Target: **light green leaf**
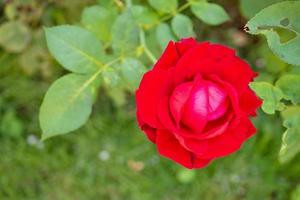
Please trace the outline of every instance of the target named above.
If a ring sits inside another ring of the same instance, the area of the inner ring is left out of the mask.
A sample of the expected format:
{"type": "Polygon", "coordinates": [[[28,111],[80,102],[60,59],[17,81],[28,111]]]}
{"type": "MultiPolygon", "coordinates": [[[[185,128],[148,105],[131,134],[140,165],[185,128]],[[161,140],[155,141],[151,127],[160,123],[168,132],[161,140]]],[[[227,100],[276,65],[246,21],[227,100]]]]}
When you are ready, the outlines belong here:
{"type": "Polygon", "coordinates": [[[288,128],[287,129],[285,133],[283,135],[282,141],[282,145],[279,154],[279,158],[280,162],[284,163],[290,161],[294,156],[300,152],[300,144],[299,146],[300,138],[300,114],[299,116],[300,111],[300,107],[298,106],[292,106],[290,107],[289,107],[281,113],[284,120],[284,126],[288,128]]]}
{"type": "Polygon", "coordinates": [[[212,3],[204,2],[205,1],[201,2],[192,2],[191,9],[194,14],[201,20],[206,23],[212,25],[218,25],[230,20],[230,18],[224,9],[220,6],[216,4],[212,3]]]}
{"type": "Polygon", "coordinates": [[[81,21],[86,28],[92,32],[95,33],[98,38],[104,42],[109,42],[111,38],[111,28],[114,21],[117,15],[116,11],[112,9],[109,10],[100,6],[95,5],[97,6],[92,6],[84,9],[84,10],[81,17],[81,21]]]}
{"type": "Polygon", "coordinates": [[[175,37],[172,32],[168,24],[164,23],[162,23],[158,25],[156,29],[156,37],[162,49],[164,49],[170,40],[176,41],[175,37]]]}
{"type": "Polygon", "coordinates": [[[17,53],[23,51],[29,43],[31,39],[30,31],[29,31],[28,27],[23,24],[22,22],[18,21],[12,21],[4,23],[0,26],[0,44],[3,48],[9,52],[17,53]]]}
{"type": "Polygon", "coordinates": [[[266,7],[279,2],[284,1],[282,0],[240,0],[240,9],[242,13],[245,17],[250,18],[252,17],[261,10],[266,7]]]}
{"type": "Polygon", "coordinates": [[[95,35],[86,30],[76,26],[64,25],[51,28],[45,28],[47,44],[49,49],[51,53],[62,66],[69,70],[73,72],[82,73],[88,73],[93,72],[102,67],[103,63],[105,60],[105,56],[103,48],[101,42],[97,39],[95,35]]]}
{"type": "Polygon", "coordinates": [[[280,89],[274,86],[269,83],[265,82],[254,82],[250,84],[251,89],[253,89],[260,98],[263,99],[262,109],[265,113],[270,114],[274,114],[276,109],[277,110],[280,111],[284,109],[284,105],[281,101],[284,95],[280,89]]]}
{"type": "Polygon", "coordinates": [[[287,129],[283,135],[282,139],[282,143],[281,148],[279,154],[279,160],[281,163],[285,163],[289,161],[296,155],[300,152],[300,144],[299,146],[300,138],[300,127],[296,127],[298,128],[291,128],[287,129]]]}
{"type": "Polygon", "coordinates": [[[300,65],[300,19],[300,14],[299,9],[300,5],[300,1],[285,1],[270,6],[262,10],[251,19],[246,25],[246,30],[251,34],[263,34],[267,37],[268,44],[272,51],[280,58],[286,62],[292,64],[296,65],[300,65]],[[275,29],[277,29],[280,28],[295,34],[295,37],[286,42],[281,42],[281,39],[275,29]]]}
{"type": "Polygon", "coordinates": [[[44,139],[55,136],[55,135],[64,134],[75,130],[82,126],[87,120],[90,115],[92,108],[94,87],[93,86],[93,82],[96,76],[72,74],[69,74],[61,78],[54,82],[47,92],[42,104],[40,108],[40,113],[39,118],[41,127],[43,132],[42,139],[44,139]]]}
{"type": "Polygon", "coordinates": [[[110,88],[115,87],[120,83],[120,77],[118,72],[115,67],[111,66],[113,67],[108,67],[103,70],[102,75],[103,79],[105,84],[110,87],[110,88]]]}
{"type": "Polygon", "coordinates": [[[126,58],[121,65],[121,72],[126,84],[128,85],[130,89],[135,90],[136,90],[139,84],[143,74],[145,73],[146,69],[144,65],[138,60],[133,58],[126,58]]]}
{"type": "Polygon", "coordinates": [[[172,19],[171,23],[172,29],[174,32],[178,37],[178,38],[195,37],[195,34],[193,28],[193,24],[190,18],[182,14],[178,14],[172,19]]]}
{"type": "Polygon", "coordinates": [[[135,5],[131,7],[130,10],[132,14],[134,19],[138,25],[143,27],[147,28],[159,22],[159,19],[157,14],[151,11],[146,7],[137,5],[135,5]]]}
{"type": "Polygon", "coordinates": [[[132,14],[130,10],[126,11],[118,17],[113,25],[112,30],[112,45],[114,50],[122,55],[130,55],[135,53],[135,51],[139,44],[139,28],[135,22],[135,21],[132,14]]]}
{"type": "Polygon", "coordinates": [[[291,128],[293,127],[300,126],[300,114],[299,116],[300,111],[300,107],[298,106],[290,106],[282,112],[281,111],[281,115],[284,121],[283,120],[283,125],[287,128],[291,128]]]}
{"type": "Polygon", "coordinates": [[[148,0],[149,4],[155,9],[160,12],[165,13],[175,13],[177,8],[178,4],[177,0],[148,0]]]}
{"type": "Polygon", "coordinates": [[[300,75],[288,74],[280,77],[280,79],[276,82],[276,86],[280,88],[285,95],[285,98],[292,101],[295,105],[296,104],[300,102],[300,75]]]}

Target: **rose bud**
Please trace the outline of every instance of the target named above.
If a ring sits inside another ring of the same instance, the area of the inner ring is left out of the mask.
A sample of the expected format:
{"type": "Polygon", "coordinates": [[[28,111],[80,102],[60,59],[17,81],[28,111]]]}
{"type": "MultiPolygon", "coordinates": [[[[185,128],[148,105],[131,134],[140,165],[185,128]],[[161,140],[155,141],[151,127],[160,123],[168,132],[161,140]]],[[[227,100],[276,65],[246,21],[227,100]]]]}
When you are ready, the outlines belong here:
{"type": "Polygon", "coordinates": [[[235,55],[235,51],[227,47],[217,44],[212,44],[208,42],[197,43],[192,37],[178,42],[170,41],[163,54],[151,70],[144,74],[136,94],[137,118],[139,126],[150,140],[156,145],[158,153],[190,169],[204,167],[214,159],[228,155],[238,150],[244,142],[257,131],[248,118],[256,115],[256,109],[263,103],[248,86],[256,75],[247,63],[235,55]]]}

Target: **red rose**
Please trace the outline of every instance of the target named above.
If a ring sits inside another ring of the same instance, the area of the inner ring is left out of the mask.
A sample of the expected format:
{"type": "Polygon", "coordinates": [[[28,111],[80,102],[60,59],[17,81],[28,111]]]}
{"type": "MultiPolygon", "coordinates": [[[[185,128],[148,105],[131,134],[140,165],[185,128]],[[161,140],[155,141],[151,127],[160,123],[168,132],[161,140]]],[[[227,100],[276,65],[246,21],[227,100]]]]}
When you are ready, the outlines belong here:
{"type": "Polygon", "coordinates": [[[248,86],[249,82],[252,81],[256,74],[251,69],[247,63],[235,55],[235,51],[222,45],[207,43],[209,42],[197,43],[194,39],[188,38],[175,43],[171,41],[162,55],[155,65],[153,69],[145,74],[136,93],[137,117],[139,125],[151,141],[156,144],[158,152],[162,155],[177,162],[187,168],[200,168],[205,166],[212,160],[232,153],[238,150],[243,142],[257,131],[249,119],[249,116],[255,116],[256,109],[261,105],[261,101],[248,86]]]}

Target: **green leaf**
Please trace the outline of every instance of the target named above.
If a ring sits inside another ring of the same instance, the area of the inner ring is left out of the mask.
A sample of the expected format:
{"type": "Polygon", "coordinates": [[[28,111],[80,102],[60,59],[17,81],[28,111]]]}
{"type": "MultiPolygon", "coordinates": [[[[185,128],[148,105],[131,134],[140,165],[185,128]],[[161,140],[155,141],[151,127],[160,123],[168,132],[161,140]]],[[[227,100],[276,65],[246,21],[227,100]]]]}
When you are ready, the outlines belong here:
{"type": "Polygon", "coordinates": [[[280,88],[285,95],[285,98],[292,101],[294,105],[295,104],[300,103],[300,75],[288,74],[280,77],[280,79],[276,82],[276,86],[280,88]]]}
{"type": "Polygon", "coordinates": [[[111,66],[113,67],[108,67],[103,70],[102,75],[103,79],[105,84],[110,87],[110,88],[115,87],[120,83],[120,77],[118,72],[115,68],[115,67],[111,66]]]}
{"type": "Polygon", "coordinates": [[[248,19],[252,17],[261,10],[266,7],[279,2],[284,1],[282,0],[240,0],[240,9],[243,15],[248,18],[248,19]]]}
{"type": "Polygon", "coordinates": [[[105,60],[105,56],[103,48],[101,42],[97,39],[95,35],[86,30],[76,26],[64,25],[51,28],[45,28],[47,44],[49,49],[51,53],[62,66],[69,70],[73,72],[82,73],[89,73],[93,72],[102,67],[105,60]]]}
{"type": "Polygon", "coordinates": [[[270,114],[274,114],[276,109],[280,111],[284,109],[284,105],[281,101],[280,103],[281,100],[284,96],[282,92],[279,88],[275,87],[269,83],[265,82],[254,82],[250,84],[251,89],[253,89],[260,98],[263,99],[262,109],[265,113],[270,114]]]}
{"type": "Polygon", "coordinates": [[[94,87],[93,86],[95,76],[86,75],[70,74],[61,78],[54,82],[47,92],[42,104],[40,108],[40,113],[39,118],[41,127],[43,132],[42,139],[45,139],[56,135],[63,134],[70,132],[82,126],[87,120],[91,113],[92,108],[94,87]]]}
{"type": "Polygon", "coordinates": [[[81,17],[81,21],[86,28],[97,35],[98,38],[104,42],[109,42],[111,38],[111,28],[114,21],[117,15],[116,11],[112,9],[109,10],[100,6],[95,5],[97,6],[92,6],[84,9],[84,10],[81,17]]]}
{"type": "Polygon", "coordinates": [[[159,43],[161,48],[164,49],[170,40],[176,41],[175,37],[172,32],[168,24],[164,23],[162,23],[158,25],[156,29],[156,37],[159,43]]]}
{"type": "Polygon", "coordinates": [[[144,65],[138,60],[134,58],[126,58],[121,65],[121,71],[123,79],[124,79],[126,84],[128,85],[130,89],[135,90],[136,90],[139,84],[143,74],[146,72],[146,69],[144,65]]]}
{"type": "Polygon", "coordinates": [[[178,38],[195,37],[195,34],[193,28],[193,24],[190,18],[182,14],[178,14],[172,19],[171,23],[172,29],[174,32],[178,37],[178,38]]]}
{"type": "Polygon", "coordinates": [[[150,27],[159,22],[159,19],[157,14],[151,11],[146,7],[137,5],[133,5],[135,6],[130,7],[130,10],[132,14],[134,19],[138,25],[146,28],[150,27]]]}
{"type": "Polygon", "coordinates": [[[213,3],[203,2],[192,2],[191,9],[194,14],[201,20],[206,23],[212,25],[218,25],[230,20],[230,18],[226,12],[222,7],[218,5],[213,3]]]}
{"type": "Polygon", "coordinates": [[[280,58],[286,62],[295,65],[300,65],[300,19],[299,21],[300,15],[299,9],[300,5],[300,1],[286,1],[269,6],[262,10],[251,19],[246,25],[246,30],[251,34],[263,34],[266,36],[268,44],[272,51],[280,58]],[[291,32],[295,34],[295,37],[286,42],[281,42],[281,39],[279,35],[276,31],[278,29],[283,29],[287,32],[291,32]]]}
{"type": "Polygon", "coordinates": [[[130,10],[126,11],[118,17],[113,25],[112,30],[112,46],[114,50],[122,55],[130,55],[135,53],[135,51],[139,44],[139,28],[135,22],[135,21],[132,14],[130,10]]]}
{"type": "Polygon", "coordinates": [[[300,107],[298,106],[292,106],[290,107],[289,107],[281,113],[284,120],[284,126],[288,128],[287,129],[285,133],[283,135],[282,141],[282,145],[279,154],[279,158],[280,162],[285,163],[291,160],[294,156],[300,152],[300,144],[299,146],[300,138],[300,114],[299,116],[300,111],[300,107]]]}
{"type": "Polygon", "coordinates": [[[175,13],[177,8],[178,4],[177,0],[148,0],[149,4],[155,9],[160,12],[165,13],[175,13]]]}
{"type": "Polygon", "coordinates": [[[300,144],[299,146],[300,138],[300,127],[296,127],[298,128],[291,128],[287,129],[283,135],[282,139],[282,143],[281,148],[279,154],[279,160],[281,163],[285,163],[289,161],[300,152],[300,144]]]}
{"type": "Polygon", "coordinates": [[[17,53],[22,51],[26,48],[29,43],[31,39],[30,31],[27,26],[25,26],[22,22],[18,21],[12,21],[1,24],[0,29],[0,44],[3,48],[9,52],[17,53]]]}

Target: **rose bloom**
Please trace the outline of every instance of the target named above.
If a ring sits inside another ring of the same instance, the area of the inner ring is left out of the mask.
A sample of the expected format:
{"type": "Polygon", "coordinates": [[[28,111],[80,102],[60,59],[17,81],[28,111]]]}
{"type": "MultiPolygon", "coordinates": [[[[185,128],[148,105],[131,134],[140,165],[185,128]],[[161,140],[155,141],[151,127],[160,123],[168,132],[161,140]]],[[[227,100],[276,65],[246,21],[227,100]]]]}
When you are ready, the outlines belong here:
{"type": "Polygon", "coordinates": [[[197,43],[192,37],[178,42],[170,41],[161,57],[150,71],[144,74],[139,87],[136,93],[137,115],[138,124],[150,141],[156,144],[157,149],[160,154],[190,169],[195,168],[202,168],[214,159],[228,155],[238,150],[243,142],[253,135],[256,131],[248,117],[256,115],[256,109],[261,105],[261,101],[249,87],[248,85],[256,75],[247,63],[235,55],[235,51],[222,45],[207,42],[197,43]]]}

